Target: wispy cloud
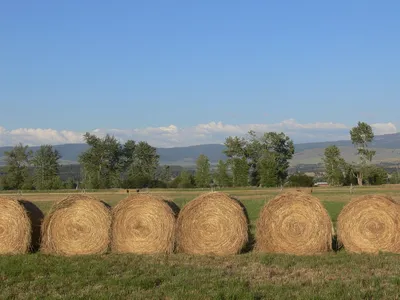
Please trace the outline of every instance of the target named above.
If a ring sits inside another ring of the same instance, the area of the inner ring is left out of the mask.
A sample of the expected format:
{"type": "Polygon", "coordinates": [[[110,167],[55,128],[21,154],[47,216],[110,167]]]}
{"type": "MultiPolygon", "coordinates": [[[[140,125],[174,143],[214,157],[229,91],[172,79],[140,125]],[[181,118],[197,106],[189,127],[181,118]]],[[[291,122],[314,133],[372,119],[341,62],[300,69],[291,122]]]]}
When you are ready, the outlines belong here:
{"type": "Polygon", "coordinates": [[[371,124],[371,128],[372,127],[375,134],[377,135],[390,134],[398,132],[396,126],[392,123],[374,123],[376,124],[371,124]]]}
{"type": "MultiPolygon", "coordinates": [[[[172,124],[168,126],[127,129],[96,129],[90,132],[101,137],[107,134],[113,135],[122,142],[130,139],[146,141],[155,146],[160,147],[184,146],[208,143],[222,143],[227,136],[236,135],[240,136],[245,134],[250,130],[260,133],[271,131],[284,132],[288,135],[296,142],[304,142],[331,141],[341,139],[348,139],[350,127],[344,124],[331,122],[299,123],[293,119],[289,119],[278,123],[264,124],[227,124],[220,122],[212,122],[189,127],[178,127],[172,124]]],[[[83,142],[83,136],[84,132],[80,132],[65,130],[61,130],[34,128],[22,128],[10,130],[0,126],[0,146],[5,146],[14,145],[20,142],[27,145],[78,143],[83,142]]],[[[376,135],[383,134],[396,133],[398,128],[391,122],[371,124],[376,135]]]]}

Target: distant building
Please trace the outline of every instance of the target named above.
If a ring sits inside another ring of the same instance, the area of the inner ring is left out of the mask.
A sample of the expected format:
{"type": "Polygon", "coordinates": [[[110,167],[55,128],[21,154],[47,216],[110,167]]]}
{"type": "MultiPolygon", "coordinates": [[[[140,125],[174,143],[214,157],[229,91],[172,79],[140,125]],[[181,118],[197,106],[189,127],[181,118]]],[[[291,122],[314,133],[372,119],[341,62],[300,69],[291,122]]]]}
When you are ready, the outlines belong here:
{"type": "Polygon", "coordinates": [[[328,186],[330,185],[326,182],[318,182],[314,183],[314,186],[328,186]]]}

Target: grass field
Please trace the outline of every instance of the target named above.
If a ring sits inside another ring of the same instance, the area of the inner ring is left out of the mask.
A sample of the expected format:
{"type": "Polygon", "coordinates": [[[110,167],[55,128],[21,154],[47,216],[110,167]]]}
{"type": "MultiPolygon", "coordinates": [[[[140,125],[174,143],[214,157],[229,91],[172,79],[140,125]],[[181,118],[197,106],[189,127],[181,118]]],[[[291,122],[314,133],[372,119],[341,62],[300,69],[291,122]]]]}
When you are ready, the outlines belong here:
{"type": "MultiPolygon", "coordinates": [[[[361,299],[400,299],[400,256],[392,254],[368,255],[354,255],[342,250],[321,255],[300,257],[287,255],[248,253],[229,257],[195,256],[182,254],[164,255],[117,255],[113,254],[79,257],[63,257],[47,256],[39,253],[26,255],[8,256],[0,256],[0,299],[192,299],[361,299]]],[[[389,186],[377,188],[363,187],[356,190],[351,196],[347,188],[314,188],[313,195],[319,198],[328,210],[334,224],[342,208],[351,198],[364,194],[387,194],[400,201],[400,186],[389,186]]],[[[270,199],[280,192],[274,189],[237,189],[225,191],[241,199],[247,209],[253,230],[260,208],[270,199]]],[[[44,212],[48,211],[53,203],[65,197],[66,193],[31,193],[22,195],[22,198],[35,202],[44,212]]],[[[204,191],[198,190],[158,190],[150,192],[161,194],[173,200],[181,207],[204,191]]],[[[101,191],[92,194],[112,205],[127,196],[124,191],[101,191]]]]}

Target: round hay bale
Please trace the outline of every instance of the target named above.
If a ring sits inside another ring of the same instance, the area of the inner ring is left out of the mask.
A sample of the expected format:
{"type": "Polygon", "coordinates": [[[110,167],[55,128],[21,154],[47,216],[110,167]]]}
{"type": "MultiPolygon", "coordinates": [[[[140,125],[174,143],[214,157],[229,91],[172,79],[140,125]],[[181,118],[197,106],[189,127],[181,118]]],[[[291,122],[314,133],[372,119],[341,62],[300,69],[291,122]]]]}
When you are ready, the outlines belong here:
{"type": "Polygon", "coordinates": [[[337,229],[339,240],[347,251],[357,253],[377,253],[380,251],[385,252],[400,253],[400,206],[391,197],[380,195],[366,195],[352,200],[343,208],[338,217],[337,229]]]}
{"type": "Polygon", "coordinates": [[[176,216],[179,211],[179,207],[175,203],[150,194],[142,194],[138,193],[128,197],[120,201],[112,210],[112,235],[111,248],[113,252],[122,253],[152,254],[157,253],[173,253],[175,245],[175,236],[176,216]]]}
{"type": "Polygon", "coordinates": [[[300,192],[286,192],[277,196],[266,204],[261,210],[257,224],[256,233],[256,251],[263,252],[282,253],[300,255],[318,254],[332,250],[332,241],[333,227],[329,216],[325,208],[317,198],[309,194],[300,192]]]}
{"type": "Polygon", "coordinates": [[[21,200],[0,196],[0,254],[22,254],[38,250],[40,242],[40,225],[44,216],[40,209],[35,205],[29,201],[21,200]]]}
{"type": "Polygon", "coordinates": [[[247,213],[245,207],[237,200],[222,192],[210,192],[200,196],[186,204],[179,214],[177,221],[177,251],[192,254],[203,254],[224,255],[237,254],[241,252],[248,242],[249,236],[248,227],[249,223],[247,213]]]}
{"type": "Polygon", "coordinates": [[[42,227],[42,238],[41,251],[49,254],[68,255],[101,254],[107,252],[109,246],[110,238],[111,215],[109,206],[105,203],[91,196],[79,194],[80,195],[72,195],[67,197],[52,207],[51,211],[45,218],[42,227]]]}

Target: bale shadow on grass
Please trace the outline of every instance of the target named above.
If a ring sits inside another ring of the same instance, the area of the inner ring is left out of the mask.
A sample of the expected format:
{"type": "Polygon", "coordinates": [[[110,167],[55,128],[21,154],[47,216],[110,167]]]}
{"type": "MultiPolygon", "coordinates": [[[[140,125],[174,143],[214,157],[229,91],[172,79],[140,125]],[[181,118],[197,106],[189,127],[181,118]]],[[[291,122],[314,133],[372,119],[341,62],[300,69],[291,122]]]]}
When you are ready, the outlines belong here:
{"type": "Polygon", "coordinates": [[[252,252],[254,249],[256,241],[255,236],[251,231],[252,225],[249,225],[248,228],[248,241],[244,247],[242,249],[240,253],[240,254],[244,254],[252,252]]]}
{"type": "Polygon", "coordinates": [[[29,251],[33,253],[38,252],[40,247],[41,241],[41,227],[44,217],[44,215],[42,211],[33,203],[29,201],[25,200],[18,200],[18,201],[24,208],[25,209],[30,220],[31,226],[31,242],[29,251]]]}
{"type": "Polygon", "coordinates": [[[246,208],[244,205],[237,197],[230,195],[230,197],[238,203],[241,208],[246,219],[247,227],[248,240],[247,242],[241,250],[239,254],[243,254],[248,253],[254,250],[255,242],[256,242],[255,237],[255,236],[252,232],[252,225],[251,225],[249,216],[246,208]]]}
{"type": "Polygon", "coordinates": [[[339,239],[338,238],[336,234],[332,236],[332,250],[336,253],[340,251],[343,247],[343,245],[339,239]]]}

